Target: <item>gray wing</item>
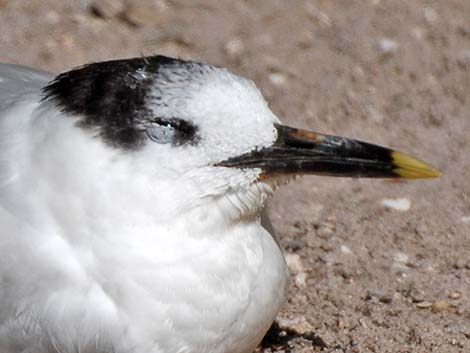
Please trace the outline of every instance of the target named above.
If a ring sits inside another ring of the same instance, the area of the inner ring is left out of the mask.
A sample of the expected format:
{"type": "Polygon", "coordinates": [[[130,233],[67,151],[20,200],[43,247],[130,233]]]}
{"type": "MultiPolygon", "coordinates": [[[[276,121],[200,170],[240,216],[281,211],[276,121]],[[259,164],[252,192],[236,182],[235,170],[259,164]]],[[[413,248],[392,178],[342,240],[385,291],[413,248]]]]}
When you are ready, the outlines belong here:
{"type": "Polygon", "coordinates": [[[269,232],[281,250],[282,251],[281,245],[280,244],[279,239],[275,231],[267,211],[267,207],[266,207],[262,210],[261,215],[261,224],[265,230],[266,229],[269,232]]]}
{"type": "Polygon", "coordinates": [[[29,93],[37,92],[49,82],[53,79],[55,75],[45,71],[37,70],[17,65],[9,64],[0,64],[0,110],[10,103],[11,100],[29,93]]]}

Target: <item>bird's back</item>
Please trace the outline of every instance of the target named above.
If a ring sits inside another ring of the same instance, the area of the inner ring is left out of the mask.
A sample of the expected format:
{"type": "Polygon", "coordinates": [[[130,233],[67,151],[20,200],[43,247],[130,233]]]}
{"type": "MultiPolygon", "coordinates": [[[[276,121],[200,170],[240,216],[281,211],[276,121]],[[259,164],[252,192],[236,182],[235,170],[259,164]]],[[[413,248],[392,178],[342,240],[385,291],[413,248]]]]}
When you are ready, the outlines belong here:
{"type": "Polygon", "coordinates": [[[17,65],[9,64],[0,64],[0,111],[2,111],[12,104],[16,100],[21,99],[22,96],[37,92],[39,92],[49,81],[53,79],[54,75],[50,73],[17,65]]]}

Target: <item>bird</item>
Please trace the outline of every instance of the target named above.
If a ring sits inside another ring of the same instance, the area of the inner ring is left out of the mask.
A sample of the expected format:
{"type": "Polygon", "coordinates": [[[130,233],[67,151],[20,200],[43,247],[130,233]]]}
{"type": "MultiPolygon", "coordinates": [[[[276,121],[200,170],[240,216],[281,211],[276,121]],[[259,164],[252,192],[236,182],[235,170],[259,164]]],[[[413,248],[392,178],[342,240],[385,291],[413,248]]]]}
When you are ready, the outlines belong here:
{"type": "Polygon", "coordinates": [[[257,347],[281,308],[288,283],[288,271],[281,247],[266,211],[266,204],[275,190],[297,176],[309,174],[346,177],[395,178],[434,178],[442,173],[429,164],[401,152],[345,137],[323,134],[284,125],[272,111],[254,83],[226,69],[197,61],[157,55],[89,63],[58,75],[13,64],[0,64],[0,353],[250,353],[257,347]]]}

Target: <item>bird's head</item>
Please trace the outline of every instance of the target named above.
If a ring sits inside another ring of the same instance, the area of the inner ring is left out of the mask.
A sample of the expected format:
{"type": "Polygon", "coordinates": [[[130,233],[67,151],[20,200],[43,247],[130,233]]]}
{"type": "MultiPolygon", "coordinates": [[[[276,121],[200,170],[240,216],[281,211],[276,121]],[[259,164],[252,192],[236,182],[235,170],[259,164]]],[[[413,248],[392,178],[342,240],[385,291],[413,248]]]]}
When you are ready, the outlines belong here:
{"type": "MultiPolygon", "coordinates": [[[[109,152],[107,169],[114,163],[128,178],[129,183],[146,180],[144,190],[150,194],[165,195],[174,203],[233,197],[230,201],[244,212],[255,212],[262,207],[266,196],[272,191],[274,183],[282,177],[300,174],[319,174],[335,176],[403,178],[425,178],[438,176],[440,172],[426,163],[401,153],[382,147],[341,137],[325,135],[284,126],[270,110],[261,94],[253,83],[226,70],[200,63],[155,56],[90,64],[60,75],[44,89],[45,102],[53,104],[68,116],[72,116],[73,124],[93,144],[109,152]]],[[[94,158],[102,158],[101,151],[94,158]]]]}

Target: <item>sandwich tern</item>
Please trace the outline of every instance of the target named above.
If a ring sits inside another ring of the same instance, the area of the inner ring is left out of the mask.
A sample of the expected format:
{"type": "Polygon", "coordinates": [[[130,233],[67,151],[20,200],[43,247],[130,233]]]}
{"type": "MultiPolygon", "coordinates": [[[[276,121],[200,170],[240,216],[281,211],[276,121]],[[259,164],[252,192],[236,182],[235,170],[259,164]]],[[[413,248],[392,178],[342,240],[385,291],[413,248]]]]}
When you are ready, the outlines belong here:
{"type": "Polygon", "coordinates": [[[356,140],[312,132],[286,126],[273,114],[253,82],[224,69],[197,62],[153,56],[88,64],[56,76],[49,73],[8,64],[0,66],[0,353],[249,353],[254,350],[272,323],[282,304],[288,279],[288,273],[282,252],[265,211],[266,202],[278,185],[297,174],[316,174],[357,177],[425,178],[439,176],[440,172],[428,164],[402,153],[356,140]]]}

